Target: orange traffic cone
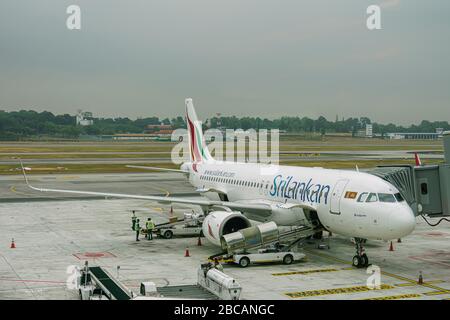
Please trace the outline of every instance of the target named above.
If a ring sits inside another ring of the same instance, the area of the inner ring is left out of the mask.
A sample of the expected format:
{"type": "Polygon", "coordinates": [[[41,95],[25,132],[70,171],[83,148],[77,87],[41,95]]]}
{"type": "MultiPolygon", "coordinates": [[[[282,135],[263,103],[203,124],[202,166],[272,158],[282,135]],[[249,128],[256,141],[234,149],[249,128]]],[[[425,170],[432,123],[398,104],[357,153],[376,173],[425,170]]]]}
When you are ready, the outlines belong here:
{"type": "Polygon", "coordinates": [[[198,238],[197,246],[202,246],[201,239],[200,235],[198,238]]]}
{"type": "Polygon", "coordinates": [[[396,242],[401,243],[402,242],[401,238],[398,238],[398,241],[396,242]]]}
{"type": "Polygon", "coordinates": [[[189,250],[190,249],[186,248],[184,257],[190,257],[189,250]]]}
{"type": "Polygon", "coordinates": [[[12,241],[10,247],[11,248],[13,249],[16,248],[14,238],[12,238],[12,241]]]}
{"type": "Polygon", "coordinates": [[[393,244],[392,240],[390,243],[389,251],[394,251],[393,244]]]}
{"type": "Polygon", "coordinates": [[[171,206],[170,209],[170,214],[172,217],[173,213],[173,206],[171,206]]]}

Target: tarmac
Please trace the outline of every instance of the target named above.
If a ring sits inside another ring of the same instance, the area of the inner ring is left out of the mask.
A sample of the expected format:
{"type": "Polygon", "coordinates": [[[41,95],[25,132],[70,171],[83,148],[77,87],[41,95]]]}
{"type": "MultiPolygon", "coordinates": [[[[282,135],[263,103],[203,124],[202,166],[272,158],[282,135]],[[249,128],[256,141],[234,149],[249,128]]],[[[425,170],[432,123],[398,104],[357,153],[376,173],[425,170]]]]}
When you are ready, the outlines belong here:
{"type": "MultiPolygon", "coordinates": [[[[197,238],[178,238],[135,241],[135,234],[131,229],[131,210],[136,210],[137,216],[143,221],[152,216],[156,223],[166,221],[170,214],[170,207],[149,201],[79,197],[42,193],[28,189],[18,175],[0,176],[0,299],[79,299],[77,290],[68,289],[66,282],[70,279],[71,266],[82,266],[86,260],[91,265],[102,265],[129,288],[138,294],[141,281],[154,281],[158,287],[195,284],[197,280],[197,268],[211,255],[220,251],[202,237],[202,246],[197,246],[197,238]],[[184,257],[186,246],[190,252],[190,257],[184,257]],[[13,237],[16,248],[9,248],[13,237]]],[[[417,226],[413,234],[403,239],[400,243],[393,241],[394,251],[389,251],[389,243],[381,241],[367,241],[366,251],[372,264],[381,269],[381,281],[379,289],[372,290],[367,287],[367,280],[371,275],[371,270],[353,268],[350,263],[355,249],[350,239],[335,235],[329,237],[326,231],[324,240],[305,240],[294,249],[306,253],[306,260],[290,265],[274,264],[254,265],[244,268],[234,265],[224,265],[224,272],[234,277],[243,287],[241,299],[288,299],[292,300],[329,299],[450,299],[450,253],[448,246],[450,239],[449,223],[445,222],[434,228],[427,225],[421,218],[417,218],[417,226]],[[320,243],[329,244],[330,249],[318,249],[320,243]],[[423,277],[423,284],[417,283],[421,272],[423,277]]],[[[28,177],[35,186],[98,191],[195,197],[192,188],[181,175],[169,173],[136,174],[33,175],[28,177]]],[[[174,215],[182,216],[183,212],[190,212],[200,208],[173,205],[174,215]]]]}

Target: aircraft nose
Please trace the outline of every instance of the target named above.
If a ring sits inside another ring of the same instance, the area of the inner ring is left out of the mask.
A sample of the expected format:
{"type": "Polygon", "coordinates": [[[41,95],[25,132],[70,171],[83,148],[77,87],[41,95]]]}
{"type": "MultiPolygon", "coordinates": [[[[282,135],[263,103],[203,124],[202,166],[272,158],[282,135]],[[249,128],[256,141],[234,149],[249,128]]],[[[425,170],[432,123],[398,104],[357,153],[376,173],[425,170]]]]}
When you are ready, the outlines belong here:
{"type": "Polygon", "coordinates": [[[400,238],[410,234],[415,228],[416,223],[416,219],[412,210],[409,206],[403,206],[403,205],[391,212],[390,216],[391,228],[392,231],[395,236],[392,238],[400,238]]]}

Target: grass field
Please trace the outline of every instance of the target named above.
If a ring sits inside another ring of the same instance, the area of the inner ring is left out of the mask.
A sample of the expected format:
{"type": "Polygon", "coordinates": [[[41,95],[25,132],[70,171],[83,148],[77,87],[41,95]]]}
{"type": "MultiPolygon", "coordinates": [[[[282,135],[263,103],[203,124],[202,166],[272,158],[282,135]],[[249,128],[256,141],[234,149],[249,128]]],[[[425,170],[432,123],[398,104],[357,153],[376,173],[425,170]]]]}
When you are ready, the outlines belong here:
{"type": "MultiPolygon", "coordinates": [[[[345,137],[327,137],[316,141],[297,139],[293,136],[281,137],[280,152],[298,152],[299,160],[293,159],[296,155],[280,155],[281,164],[311,167],[317,166],[327,168],[354,168],[356,164],[360,168],[367,168],[379,165],[406,164],[413,164],[413,159],[401,160],[365,160],[333,161],[333,155],[325,155],[332,161],[323,161],[323,158],[316,158],[321,152],[330,151],[343,151],[364,153],[364,151],[393,151],[398,150],[421,151],[428,150],[442,152],[442,141],[436,141],[424,140],[420,141],[406,140],[395,140],[361,139],[345,137]],[[302,154],[302,152],[313,152],[316,154],[302,154]]],[[[70,158],[83,160],[89,158],[107,159],[114,158],[118,159],[129,158],[165,158],[170,159],[170,152],[177,143],[149,141],[151,142],[37,142],[0,142],[0,160],[8,161],[19,158],[25,159],[65,159],[70,158]]],[[[144,170],[128,168],[123,164],[108,163],[104,164],[68,164],[48,163],[44,160],[42,164],[33,164],[30,174],[65,173],[117,173],[149,171],[144,170]]],[[[13,174],[20,173],[16,164],[0,164],[0,174],[13,174]]],[[[152,162],[149,166],[154,166],[172,168],[178,167],[167,162],[157,163],[152,162]]],[[[424,162],[430,164],[439,162],[437,160],[428,160],[424,162]]]]}

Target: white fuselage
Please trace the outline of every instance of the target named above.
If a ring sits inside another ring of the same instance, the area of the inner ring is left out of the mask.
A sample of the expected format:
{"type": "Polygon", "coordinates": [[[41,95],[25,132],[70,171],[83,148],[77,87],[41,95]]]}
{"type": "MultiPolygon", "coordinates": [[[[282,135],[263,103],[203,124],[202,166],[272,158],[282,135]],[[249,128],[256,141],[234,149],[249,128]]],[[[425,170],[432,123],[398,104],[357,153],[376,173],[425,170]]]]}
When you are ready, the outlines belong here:
{"type": "Polygon", "coordinates": [[[189,167],[190,174],[189,179],[191,184],[200,190],[205,190],[204,196],[214,200],[254,203],[266,203],[273,206],[272,214],[266,215],[243,212],[250,219],[263,222],[268,221],[273,221],[280,225],[297,225],[310,223],[312,210],[301,209],[294,204],[304,204],[314,209],[320,222],[330,232],[347,236],[368,239],[378,239],[389,240],[403,237],[411,233],[415,226],[415,216],[406,201],[402,200],[398,190],[388,182],[378,177],[357,171],[337,170],[318,168],[283,166],[270,166],[251,163],[217,162],[206,162],[194,164],[186,163],[184,167],[189,167]],[[223,194],[222,199],[218,198],[221,192],[223,194]]]}

